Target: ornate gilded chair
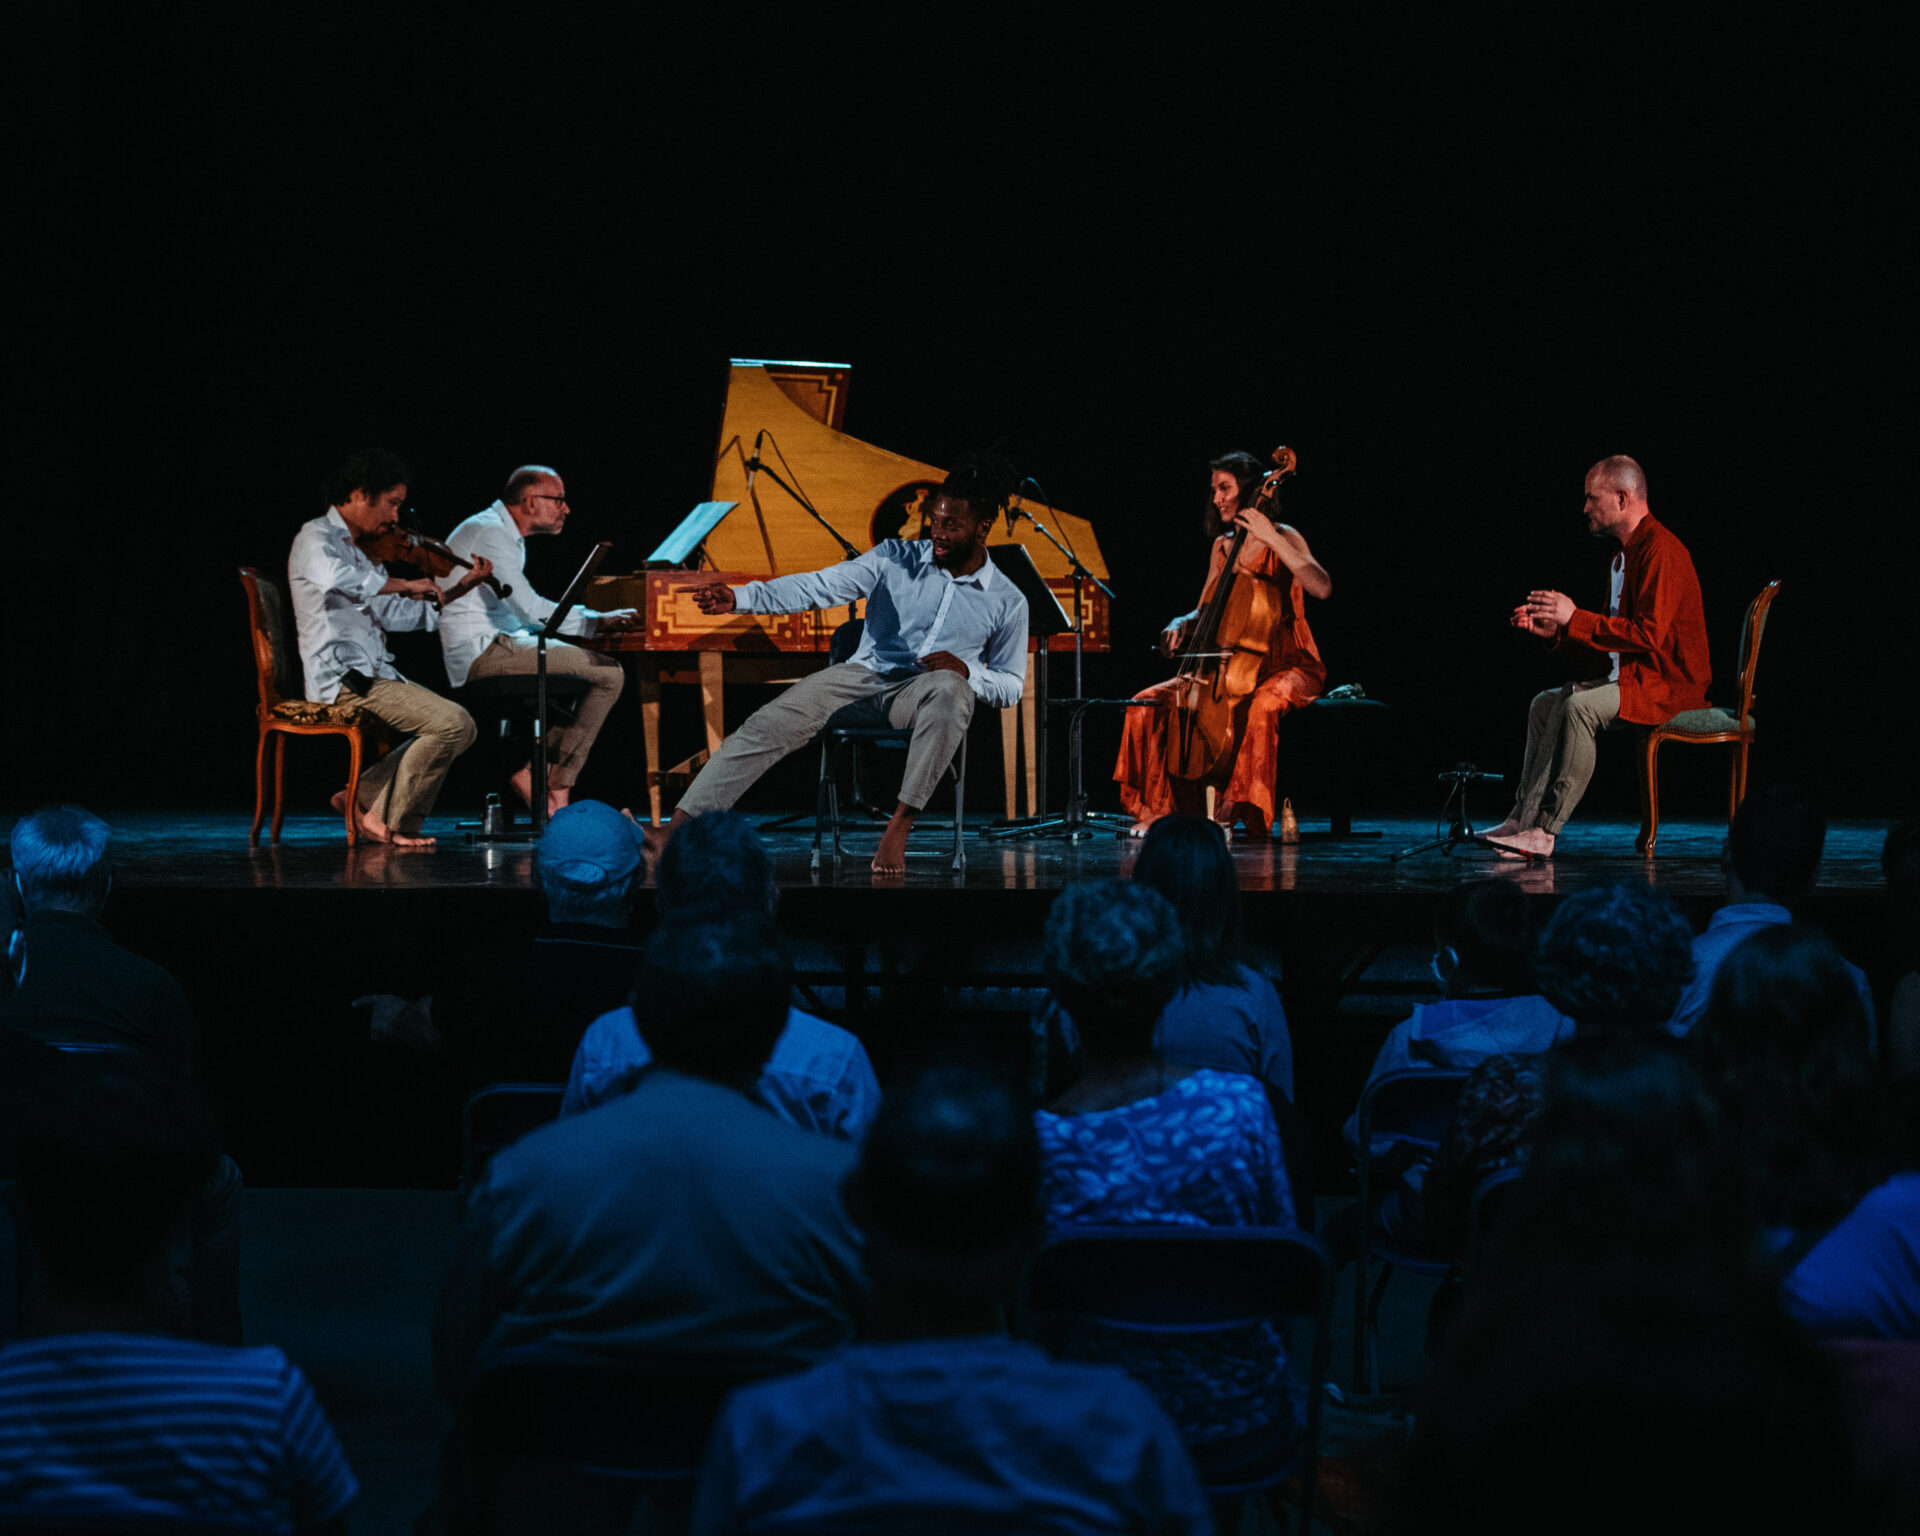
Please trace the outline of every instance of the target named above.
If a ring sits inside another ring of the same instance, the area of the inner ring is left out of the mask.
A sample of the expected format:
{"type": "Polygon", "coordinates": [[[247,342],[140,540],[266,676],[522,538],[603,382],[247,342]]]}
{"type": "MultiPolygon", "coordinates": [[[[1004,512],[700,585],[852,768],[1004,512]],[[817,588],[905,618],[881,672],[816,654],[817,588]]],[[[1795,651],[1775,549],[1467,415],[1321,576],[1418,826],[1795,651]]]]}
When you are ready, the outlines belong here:
{"type": "Polygon", "coordinates": [[[1728,812],[1730,824],[1745,796],[1749,750],[1757,731],[1752,711],[1758,655],[1768,613],[1781,584],[1776,580],[1766,586],[1747,607],[1741,635],[1737,709],[1709,708],[1682,712],[1663,724],[1645,731],[1641,743],[1641,783],[1642,823],[1635,850],[1648,859],[1654,856],[1659,814],[1657,754],[1663,743],[1726,744],[1732,746],[1728,812]]]}
{"type": "Polygon", "coordinates": [[[347,697],[328,705],[302,699],[298,658],[288,640],[286,600],[278,584],[255,569],[242,567],[239,574],[247,595],[259,694],[255,808],[248,844],[256,847],[265,804],[267,746],[274,739],[274,805],[269,841],[279,842],[284,811],[284,748],[286,736],[344,735],[349,747],[349,773],[346,794],[345,825],[349,846],[358,843],[354,812],[359,777],[368,745],[383,753],[387,748],[377,719],[365,713],[358,702],[347,697]]]}

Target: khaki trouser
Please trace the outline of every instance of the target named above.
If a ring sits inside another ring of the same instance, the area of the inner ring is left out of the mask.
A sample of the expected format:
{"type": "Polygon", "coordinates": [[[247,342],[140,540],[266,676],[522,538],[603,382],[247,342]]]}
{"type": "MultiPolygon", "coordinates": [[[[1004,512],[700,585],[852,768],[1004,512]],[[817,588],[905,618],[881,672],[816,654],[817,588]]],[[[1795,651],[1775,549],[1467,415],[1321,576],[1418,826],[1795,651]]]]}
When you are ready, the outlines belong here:
{"type": "Polygon", "coordinates": [[[1594,772],[1597,733],[1625,727],[1619,720],[1620,692],[1617,682],[1579,682],[1538,693],[1530,706],[1525,756],[1511,816],[1521,829],[1538,828],[1557,836],[1582,797],[1594,772]]]}
{"type": "MultiPolygon", "coordinates": [[[[615,657],[549,640],[547,651],[547,669],[550,676],[565,676],[585,681],[592,691],[580,702],[572,726],[550,729],[548,736],[548,784],[555,789],[574,785],[604,721],[624,687],[625,671],[615,657]]],[[[468,672],[469,681],[504,675],[533,675],[538,670],[537,641],[533,636],[501,634],[475,658],[468,672]]]]}
{"type": "Polygon", "coordinates": [[[692,815],[730,808],[773,763],[813,741],[831,716],[847,704],[867,705],[875,720],[912,732],[899,800],[915,810],[924,807],[964,737],[976,698],[966,677],[943,669],[889,679],[861,665],[845,662],[803,679],[750,717],[714,754],[680,800],[678,809],[692,815]]]}
{"type": "Polygon", "coordinates": [[[362,771],[356,796],[362,812],[374,812],[390,830],[416,834],[432,807],[449,765],[475,740],[476,728],[467,710],[424,687],[403,681],[375,679],[360,700],[366,711],[409,738],[362,771]]]}

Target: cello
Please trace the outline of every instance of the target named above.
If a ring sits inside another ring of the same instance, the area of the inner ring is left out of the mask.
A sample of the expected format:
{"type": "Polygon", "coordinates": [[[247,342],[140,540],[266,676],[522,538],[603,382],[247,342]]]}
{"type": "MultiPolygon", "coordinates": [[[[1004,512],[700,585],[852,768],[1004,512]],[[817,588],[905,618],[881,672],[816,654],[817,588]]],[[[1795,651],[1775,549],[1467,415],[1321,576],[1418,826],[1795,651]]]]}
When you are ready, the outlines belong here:
{"type": "MultiPolygon", "coordinates": [[[[1269,580],[1240,571],[1236,568],[1248,534],[1244,523],[1236,528],[1213,592],[1181,652],[1168,746],[1168,777],[1198,785],[1225,779],[1232,771],[1252,699],[1287,608],[1287,589],[1269,580]]],[[[1277,501],[1279,483],[1295,471],[1298,456],[1284,444],[1271,455],[1276,468],[1265,477],[1248,509],[1270,514],[1277,501]]]]}

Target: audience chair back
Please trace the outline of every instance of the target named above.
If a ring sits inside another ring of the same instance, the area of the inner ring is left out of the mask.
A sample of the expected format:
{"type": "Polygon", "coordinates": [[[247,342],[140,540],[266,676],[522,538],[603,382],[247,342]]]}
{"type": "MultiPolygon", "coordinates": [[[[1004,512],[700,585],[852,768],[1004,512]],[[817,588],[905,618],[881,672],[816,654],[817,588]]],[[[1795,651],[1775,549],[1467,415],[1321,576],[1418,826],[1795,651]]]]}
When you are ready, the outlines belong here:
{"type": "Polygon", "coordinates": [[[557,1119],[566,1089],[563,1083],[499,1083],[480,1089],[464,1104],[461,1114],[461,1201],[463,1206],[495,1155],[530,1132],[557,1119]]]}
{"type": "MultiPolygon", "coordinates": [[[[1226,1498],[1273,1486],[1298,1470],[1306,1490],[1316,1487],[1320,1408],[1328,1366],[1329,1259],[1318,1239],[1295,1229],[1134,1225],[1067,1228],[1049,1237],[1034,1259],[1028,1279],[1025,1312],[1029,1318],[1048,1314],[1078,1318],[1161,1343],[1176,1342],[1184,1335],[1263,1321],[1286,1325],[1309,1319],[1315,1333],[1308,1374],[1308,1417],[1303,1441],[1280,1459],[1231,1483],[1208,1483],[1210,1494],[1226,1498]]],[[[1304,1519],[1311,1522],[1310,1500],[1304,1519]]]]}
{"type": "Polygon", "coordinates": [[[1739,650],[1737,707],[1733,710],[1711,707],[1684,712],[1644,732],[1641,744],[1640,783],[1642,823],[1635,850],[1648,859],[1654,856],[1659,816],[1657,757],[1660,746],[1666,742],[1731,745],[1728,825],[1738,812],[1746,790],[1749,751],[1757,731],[1752,712],[1757,661],[1768,614],[1781,585],[1777,579],[1766,586],[1748,606],[1742,626],[1739,650]]]}
{"type": "Polygon", "coordinates": [[[345,736],[350,753],[344,824],[349,846],[357,844],[355,809],[358,783],[367,749],[386,750],[378,722],[349,697],[327,705],[305,700],[297,653],[290,642],[286,600],[279,585],[257,569],[242,567],[238,573],[247,596],[258,691],[255,806],[248,844],[256,847],[265,804],[267,747],[271,737],[274,747],[274,797],[270,841],[279,842],[284,814],[284,748],[286,736],[345,736]]]}
{"type": "Polygon", "coordinates": [[[1431,1155],[1437,1151],[1451,1111],[1469,1074],[1460,1070],[1415,1070],[1385,1074],[1367,1087],[1360,1100],[1357,1119],[1358,1230],[1354,1288],[1354,1381],[1370,1392],[1378,1392],[1378,1314],[1390,1278],[1396,1269],[1427,1275],[1445,1275],[1452,1268],[1448,1259],[1435,1253],[1387,1241],[1374,1233],[1375,1212],[1388,1191],[1379,1188],[1373,1174],[1372,1145],[1383,1138],[1431,1155]],[[1368,1294],[1369,1267],[1375,1260],[1384,1265],[1377,1286],[1368,1294]]]}
{"type": "Polygon", "coordinates": [[[490,1530],[624,1530],[647,1491],[689,1491],[699,1471],[717,1412],[731,1390],[770,1373],[770,1367],[733,1361],[664,1360],[611,1363],[604,1357],[544,1345],[483,1353],[477,1363],[468,1406],[474,1481],[472,1507],[487,1512],[490,1530]]]}
{"type": "MultiPolygon", "coordinates": [[[[844,857],[837,765],[840,754],[849,755],[854,799],[860,801],[858,748],[863,744],[903,752],[911,742],[911,731],[893,728],[882,711],[860,704],[845,706],[830,717],[820,733],[821,761],[817,790],[811,868],[818,871],[822,862],[822,835],[830,829],[835,860],[844,857]]],[[[955,783],[954,837],[951,870],[965,870],[964,817],[967,741],[964,736],[948,770],[955,783]]],[[[865,627],[862,620],[855,619],[838,626],[830,640],[829,663],[835,665],[848,662],[858,648],[865,627]]]]}

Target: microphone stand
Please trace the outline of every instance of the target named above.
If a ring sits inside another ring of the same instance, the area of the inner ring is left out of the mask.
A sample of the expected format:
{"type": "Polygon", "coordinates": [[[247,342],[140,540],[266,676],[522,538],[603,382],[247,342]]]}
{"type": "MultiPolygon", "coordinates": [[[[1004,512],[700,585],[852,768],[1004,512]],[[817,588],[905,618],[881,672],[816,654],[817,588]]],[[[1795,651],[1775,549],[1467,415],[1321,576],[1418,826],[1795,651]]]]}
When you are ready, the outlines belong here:
{"type": "Polygon", "coordinates": [[[818,523],[826,530],[841,547],[848,560],[858,558],[860,551],[849,541],[798,491],[777,473],[763,462],[757,452],[744,461],[749,474],[749,494],[753,501],[756,513],[760,510],[756,491],[752,491],[751,480],[754,471],[764,473],[785,491],[818,523]]]}
{"type": "MultiPolygon", "coordinates": [[[[1390,855],[1391,863],[1424,853],[1437,850],[1450,856],[1461,843],[1478,843],[1488,847],[1473,827],[1467,814],[1466,791],[1471,781],[1503,782],[1503,775],[1480,772],[1472,763],[1463,762],[1436,776],[1442,782],[1451,782],[1453,786],[1442,809],[1443,814],[1452,811],[1452,821],[1447,833],[1426,842],[1403,849],[1390,855]]],[[[1533,862],[1532,855],[1527,855],[1527,862],[1533,862]]]]}
{"type": "MultiPolygon", "coordinates": [[[[1088,811],[1083,772],[1083,717],[1087,709],[1095,706],[1140,707],[1145,701],[1088,699],[1084,694],[1083,669],[1083,582],[1090,581],[1113,601],[1116,597],[1111,588],[1084,565],[1051,531],[1028,511],[1022,508],[1009,514],[1009,523],[1024,518],[1069,562],[1074,584],[1074,636],[1075,688],[1072,698],[1046,700],[1048,707],[1070,707],[1068,746],[1069,796],[1064,812],[1058,816],[1034,815],[987,828],[981,835],[990,839],[1040,836],[1063,837],[1070,842],[1092,837],[1102,828],[1120,830],[1131,825],[1131,817],[1088,811]]],[[[1038,664],[1044,665],[1051,653],[1043,647],[1036,654],[1038,664]]],[[[1043,784],[1047,765],[1042,756],[1038,776],[1043,784]]]]}

